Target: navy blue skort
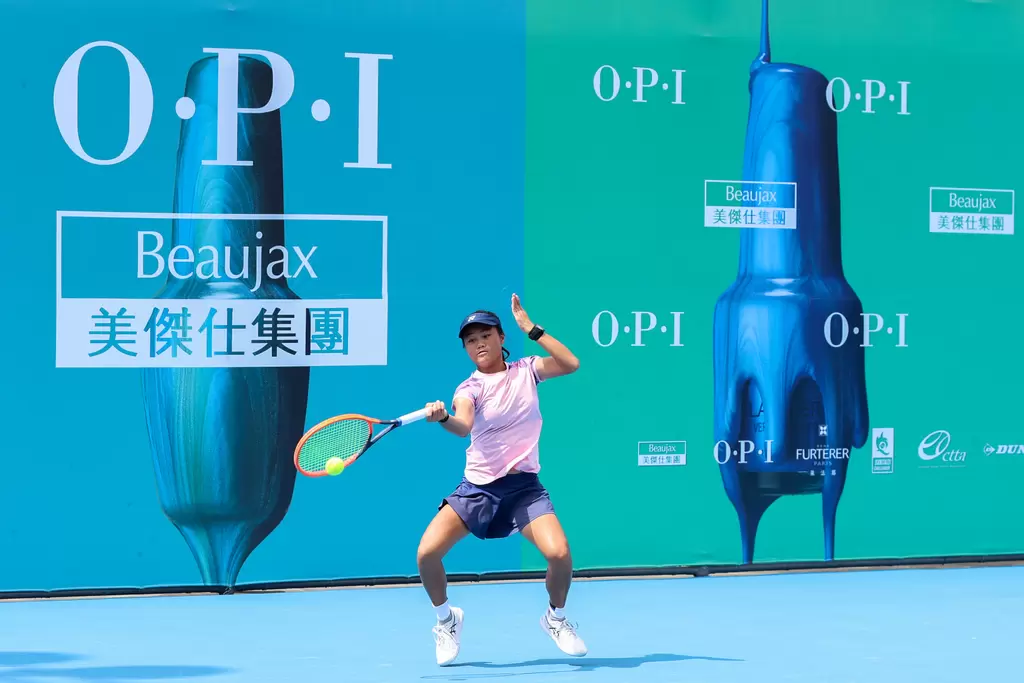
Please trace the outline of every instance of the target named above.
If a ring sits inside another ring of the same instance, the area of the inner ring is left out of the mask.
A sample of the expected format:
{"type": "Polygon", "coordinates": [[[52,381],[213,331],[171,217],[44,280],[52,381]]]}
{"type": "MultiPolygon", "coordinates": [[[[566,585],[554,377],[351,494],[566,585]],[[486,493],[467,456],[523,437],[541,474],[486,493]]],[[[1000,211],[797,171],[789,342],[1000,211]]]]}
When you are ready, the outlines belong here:
{"type": "Polygon", "coordinates": [[[548,493],[535,473],[513,473],[480,487],[464,479],[455,491],[443,500],[438,509],[447,504],[456,512],[474,536],[481,539],[504,538],[522,531],[532,520],[547,514],[554,514],[554,508],[548,493]]]}

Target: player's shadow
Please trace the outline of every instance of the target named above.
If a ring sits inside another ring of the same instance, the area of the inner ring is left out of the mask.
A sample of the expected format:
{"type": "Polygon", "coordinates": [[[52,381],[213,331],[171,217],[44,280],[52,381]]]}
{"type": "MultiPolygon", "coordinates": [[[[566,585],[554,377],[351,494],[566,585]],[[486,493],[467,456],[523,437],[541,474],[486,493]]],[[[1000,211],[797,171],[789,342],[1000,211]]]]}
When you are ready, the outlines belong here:
{"type": "Polygon", "coordinates": [[[184,679],[219,675],[234,672],[228,668],[208,666],[161,665],[94,666],[39,668],[47,665],[62,664],[83,659],[81,656],[60,653],[40,652],[0,652],[0,680],[18,681],[51,678],[71,680],[131,681],[184,679]]]}
{"type": "Polygon", "coordinates": [[[80,660],[81,656],[71,654],[55,652],[25,651],[0,651],[0,667],[14,667],[33,666],[62,663],[80,660]]]}
{"type": "Polygon", "coordinates": [[[628,669],[637,668],[646,664],[678,662],[693,660],[724,662],[740,662],[745,660],[740,659],[694,656],[658,653],[639,657],[605,658],[548,658],[506,663],[478,662],[457,663],[449,667],[458,671],[445,675],[423,676],[424,679],[440,679],[453,681],[535,675],[550,675],[553,671],[527,671],[517,672],[512,669],[551,666],[571,666],[576,671],[591,671],[601,669],[628,669]],[[474,673],[466,669],[494,669],[495,673],[474,673]]]}

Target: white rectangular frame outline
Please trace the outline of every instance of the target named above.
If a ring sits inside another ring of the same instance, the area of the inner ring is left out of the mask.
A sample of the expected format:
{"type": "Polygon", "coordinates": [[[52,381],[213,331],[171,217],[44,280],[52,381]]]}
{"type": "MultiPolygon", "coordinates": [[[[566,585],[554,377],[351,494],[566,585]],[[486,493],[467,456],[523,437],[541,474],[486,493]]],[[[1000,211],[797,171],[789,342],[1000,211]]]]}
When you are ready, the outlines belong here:
{"type": "Polygon", "coordinates": [[[793,211],[798,208],[797,194],[798,188],[797,182],[789,181],[755,181],[733,180],[722,180],[704,179],[704,208],[708,207],[707,200],[708,183],[748,184],[769,185],[792,185],[794,192],[794,204],[793,211]]]}
{"type": "MultiPolygon", "coordinates": [[[[988,192],[1009,193],[1011,196],[1011,207],[1009,215],[1015,216],[1015,191],[1012,189],[995,189],[973,188],[939,187],[929,187],[929,214],[934,213],[932,205],[932,192],[936,190],[945,191],[952,191],[956,190],[974,192],[988,192]]],[[[1000,214],[991,214],[995,216],[1000,214]]]]}
{"type": "Polygon", "coordinates": [[[388,216],[329,214],[227,214],[205,213],[77,211],[56,210],[56,288],[55,317],[55,354],[59,344],[59,315],[62,286],[62,224],[64,218],[150,219],[161,220],[187,219],[198,220],[262,220],[340,222],[376,222],[382,225],[381,296],[384,306],[385,321],[388,315],[388,216]]]}
{"type": "Polygon", "coordinates": [[[641,451],[641,445],[646,444],[683,444],[683,451],[682,455],[686,457],[687,440],[677,440],[661,441],[647,440],[645,441],[638,441],[637,455],[641,456],[645,455],[641,451]]]}

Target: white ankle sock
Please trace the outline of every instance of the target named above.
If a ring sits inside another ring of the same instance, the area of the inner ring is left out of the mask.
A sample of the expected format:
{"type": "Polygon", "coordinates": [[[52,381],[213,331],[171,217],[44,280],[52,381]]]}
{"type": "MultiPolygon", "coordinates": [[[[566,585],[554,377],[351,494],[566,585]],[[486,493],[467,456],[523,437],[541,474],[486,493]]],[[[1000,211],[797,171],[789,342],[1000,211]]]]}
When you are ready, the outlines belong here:
{"type": "Polygon", "coordinates": [[[439,622],[444,622],[448,620],[451,616],[451,611],[448,600],[441,605],[435,607],[437,618],[439,622]]]}
{"type": "Polygon", "coordinates": [[[549,617],[555,620],[564,620],[564,608],[555,608],[549,605],[549,609],[548,613],[549,617]]]}

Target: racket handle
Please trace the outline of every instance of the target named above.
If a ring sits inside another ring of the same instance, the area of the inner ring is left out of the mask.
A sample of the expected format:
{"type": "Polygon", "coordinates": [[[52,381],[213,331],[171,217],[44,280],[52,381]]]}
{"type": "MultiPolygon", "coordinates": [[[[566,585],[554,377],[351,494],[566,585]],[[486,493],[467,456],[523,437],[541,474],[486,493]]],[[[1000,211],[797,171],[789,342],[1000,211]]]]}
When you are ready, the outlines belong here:
{"type": "Polygon", "coordinates": [[[426,407],[417,411],[402,416],[398,418],[398,424],[403,425],[425,419],[427,412],[426,407]]]}

